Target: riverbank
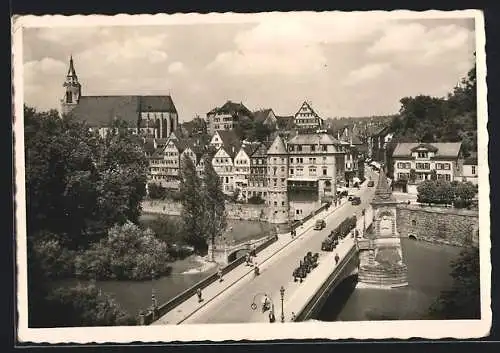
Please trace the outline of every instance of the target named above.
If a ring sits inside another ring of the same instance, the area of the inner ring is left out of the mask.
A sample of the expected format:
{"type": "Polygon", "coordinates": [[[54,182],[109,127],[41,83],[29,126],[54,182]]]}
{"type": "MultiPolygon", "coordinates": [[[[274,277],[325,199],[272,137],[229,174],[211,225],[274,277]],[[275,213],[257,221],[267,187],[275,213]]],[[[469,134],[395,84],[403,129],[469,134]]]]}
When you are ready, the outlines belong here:
{"type": "MultiPolygon", "coordinates": [[[[256,205],[254,204],[239,204],[226,202],[225,207],[226,207],[227,219],[232,220],[258,221],[263,222],[267,222],[269,214],[268,215],[269,209],[263,204],[256,205]]],[[[142,207],[143,213],[168,215],[173,216],[180,216],[182,209],[181,203],[167,200],[146,200],[141,203],[142,207]]]]}

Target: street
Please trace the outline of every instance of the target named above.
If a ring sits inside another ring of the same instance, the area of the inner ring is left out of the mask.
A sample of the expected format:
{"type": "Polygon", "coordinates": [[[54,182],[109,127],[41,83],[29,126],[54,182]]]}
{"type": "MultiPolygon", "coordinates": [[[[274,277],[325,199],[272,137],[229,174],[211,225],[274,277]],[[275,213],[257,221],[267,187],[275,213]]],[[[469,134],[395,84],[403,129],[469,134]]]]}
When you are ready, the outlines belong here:
{"type": "MultiPolygon", "coordinates": [[[[275,256],[260,267],[261,273],[258,277],[251,276],[243,280],[217,297],[209,304],[202,308],[182,323],[234,323],[257,322],[268,322],[268,313],[262,313],[260,306],[261,294],[267,293],[275,306],[275,314],[278,322],[281,314],[281,302],[279,289],[282,285],[288,287],[289,282],[293,282],[292,271],[298,266],[299,262],[308,251],[320,253],[321,262],[321,244],[325,237],[346,218],[356,214],[360,218],[362,209],[368,206],[374,194],[375,187],[368,188],[365,183],[357,193],[361,198],[361,205],[355,206],[348,203],[326,218],[326,228],[320,231],[311,230],[284,250],[279,256],[275,256]],[[254,299],[258,306],[257,310],[252,310],[251,306],[254,299]]],[[[287,291],[285,296],[294,294],[287,291]]],[[[372,173],[372,179],[376,179],[376,175],[372,173]]]]}

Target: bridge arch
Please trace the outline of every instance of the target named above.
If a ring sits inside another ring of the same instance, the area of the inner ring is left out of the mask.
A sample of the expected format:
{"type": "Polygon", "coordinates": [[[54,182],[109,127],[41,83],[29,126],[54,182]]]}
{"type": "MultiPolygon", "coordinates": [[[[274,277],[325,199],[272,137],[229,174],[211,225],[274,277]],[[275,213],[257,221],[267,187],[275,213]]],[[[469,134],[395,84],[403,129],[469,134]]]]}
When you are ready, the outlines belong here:
{"type": "Polygon", "coordinates": [[[228,263],[230,263],[241,257],[246,256],[246,254],[250,252],[250,249],[246,247],[244,247],[242,248],[236,249],[236,250],[229,254],[228,255],[228,263]]]}

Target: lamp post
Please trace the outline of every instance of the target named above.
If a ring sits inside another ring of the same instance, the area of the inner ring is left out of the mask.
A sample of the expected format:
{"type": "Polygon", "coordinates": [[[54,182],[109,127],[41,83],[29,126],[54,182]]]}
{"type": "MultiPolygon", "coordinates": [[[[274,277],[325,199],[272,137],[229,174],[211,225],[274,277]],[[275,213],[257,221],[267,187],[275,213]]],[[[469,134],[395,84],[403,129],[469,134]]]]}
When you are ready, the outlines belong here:
{"type": "Polygon", "coordinates": [[[283,324],[285,319],[284,314],[284,306],[283,308],[284,298],[285,290],[283,286],[282,285],[280,289],[281,301],[281,321],[283,324]]]}
{"type": "Polygon", "coordinates": [[[154,280],[155,274],[154,270],[151,270],[151,291],[152,308],[153,312],[153,319],[155,312],[157,303],[155,295],[154,284],[154,280]]]}
{"type": "Polygon", "coordinates": [[[366,213],[366,209],[363,209],[362,212],[363,221],[362,234],[363,239],[365,236],[365,232],[366,222],[365,217],[366,213]]]}

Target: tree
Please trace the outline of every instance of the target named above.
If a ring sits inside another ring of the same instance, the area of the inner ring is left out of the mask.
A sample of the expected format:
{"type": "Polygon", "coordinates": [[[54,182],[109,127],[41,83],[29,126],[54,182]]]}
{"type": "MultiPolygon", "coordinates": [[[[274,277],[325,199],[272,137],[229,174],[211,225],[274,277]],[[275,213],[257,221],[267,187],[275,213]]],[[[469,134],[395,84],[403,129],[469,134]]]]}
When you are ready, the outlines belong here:
{"type": "Polygon", "coordinates": [[[169,274],[171,269],[169,265],[171,259],[168,254],[167,244],[161,240],[157,238],[151,230],[143,230],[133,223],[129,222],[121,226],[116,226],[110,229],[107,236],[96,243],[92,245],[90,249],[84,251],[75,258],[75,272],[78,277],[90,279],[128,279],[141,280],[150,278],[152,272],[161,275],[169,274]]]}
{"type": "Polygon", "coordinates": [[[437,171],[434,169],[432,169],[430,175],[431,180],[436,181],[437,179],[437,171]]]}
{"type": "Polygon", "coordinates": [[[471,247],[466,249],[462,252],[457,260],[452,263],[452,267],[451,276],[453,280],[452,288],[442,292],[438,299],[430,306],[430,317],[438,319],[478,319],[481,317],[480,308],[480,270],[479,251],[477,247],[471,247]]]}
{"type": "Polygon", "coordinates": [[[221,236],[227,225],[227,218],[225,206],[225,200],[220,179],[213,167],[208,158],[204,162],[203,192],[203,196],[205,209],[203,221],[205,229],[212,246],[214,245],[216,237],[221,236]]]}
{"type": "Polygon", "coordinates": [[[73,249],[84,248],[106,234],[107,229],[116,223],[122,224],[128,220],[137,222],[141,211],[140,204],[145,194],[148,163],[136,139],[124,129],[119,121],[114,122],[113,131],[104,138],[93,132],[83,123],[76,122],[69,116],[61,117],[54,111],[37,113],[34,109],[25,107],[26,182],[28,205],[27,214],[28,236],[33,237],[43,230],[57,235],[62,246],[73,249]]]}
{"type": "Polygon", "coordinates": [[[46,301],[47,307],[51,309],[50,314],[45,318],[43,327],[67,327],[98,326],[135,325],[137,320],[122,310],[112,297],[105,293],[100,293],[94,284],[84,286],[80,284],[71,288],[60,288],[51,292],[46,301]]]}
{"type": "Polygon", "coordinates": [[[205,209],[203,193],[199,192],[202,190],[200,178],[197,175],[195,166],[192,160],[185,155],[181,161],[180,176],[180,185],[181,203],[183,207],[182,218],[182,227],[186,242],[194,247],[197,253],[203,253],[207,247],[205,236],[205,229],[203,220],[205,216],[205,209]]]}
{"type": "Polygon", "coordinates": [[[149,183],[148,186],[148,194],[151,199],[164,199],[167,195],[166,188],[165,188],[158,184],[154,183],[149,183]]]}
{"type": "Polygon", "coordinates": [[[437,190],[436,183],[429,180],[424,181],[418,185],[417,189],[418,193],[418,202],[425,203],[430,203],[434,202],[437,198],[437,190]]]}

